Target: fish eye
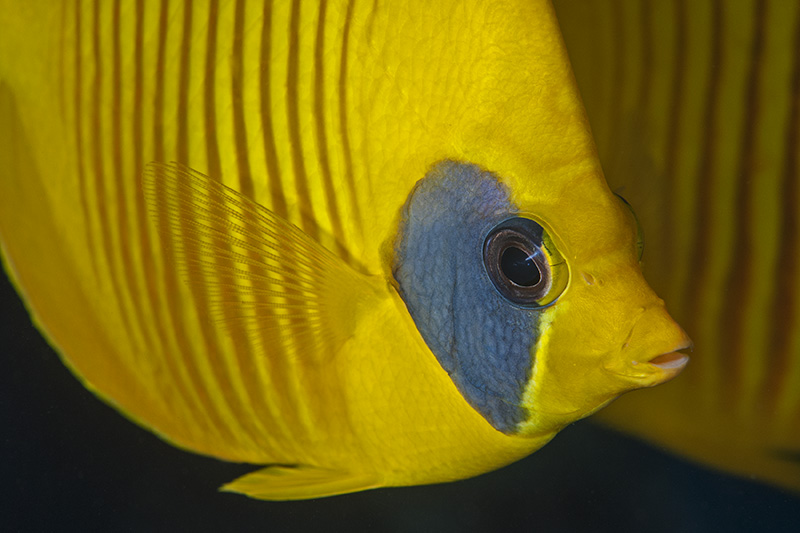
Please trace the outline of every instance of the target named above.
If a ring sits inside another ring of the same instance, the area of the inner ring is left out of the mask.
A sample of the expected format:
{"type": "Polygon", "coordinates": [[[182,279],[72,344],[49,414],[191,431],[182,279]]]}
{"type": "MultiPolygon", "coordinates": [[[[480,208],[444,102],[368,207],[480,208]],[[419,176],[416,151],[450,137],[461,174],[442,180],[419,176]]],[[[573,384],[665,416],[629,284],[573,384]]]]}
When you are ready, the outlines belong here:
{"type": "Polygon", "coordinates": [[[550,293],[553,286],[553,276],[549,257],[543,242],[545,234],[542,226],[529,218],[515,217],[498,224],[488,234],[484,242],[483,251],[484,266],[489,277],[496,290],[506,299],[512,303],[522,307],[530,308],[541,307],[555,300],[550,293]]]}

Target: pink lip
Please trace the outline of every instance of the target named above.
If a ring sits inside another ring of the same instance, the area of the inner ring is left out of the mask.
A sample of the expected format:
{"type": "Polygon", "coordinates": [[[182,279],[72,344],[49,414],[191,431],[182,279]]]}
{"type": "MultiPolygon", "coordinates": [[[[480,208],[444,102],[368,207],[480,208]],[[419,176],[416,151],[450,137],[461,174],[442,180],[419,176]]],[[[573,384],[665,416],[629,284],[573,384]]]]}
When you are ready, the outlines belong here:
{"type": "Polygon", "coordinates": [[[663,370],[672,371],[680,371],[685,367],[689,360],[688,356],[679,352],[669,352],[658,356],[647,362],[663,370]]]}

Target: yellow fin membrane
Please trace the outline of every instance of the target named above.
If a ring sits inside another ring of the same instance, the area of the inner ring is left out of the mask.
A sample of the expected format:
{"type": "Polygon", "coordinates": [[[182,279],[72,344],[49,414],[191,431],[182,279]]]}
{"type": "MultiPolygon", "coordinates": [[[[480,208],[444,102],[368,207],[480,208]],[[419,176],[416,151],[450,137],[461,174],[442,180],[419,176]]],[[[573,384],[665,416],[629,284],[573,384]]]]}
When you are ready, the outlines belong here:
{"type": "Polygon", "coordinates": [[[262,347],[279,337],[281,342],[292,344],[294,354],[334,353],[354,331],[361,304],[370,297],[373,280],[355,270],[292,224],[222,183],[178,163],[149,163],[144,178],[145,197],[164,239],[174,247],[174,259],[189,284],[206,293],[210,320],[223,322],[233,338],[244,335],[251,346],[262,347]]]}
{"type": "Polygon", "coordinates": [[[302,465],[297,466],[271,466],[243,476],[223,486],[221,490],[229,492],[241,493],[257,499],[270,500],[295,500],[330,496],[375,488],[382,486],[381,479],[377,474],[360,472],[356,473],[302,465]]]}

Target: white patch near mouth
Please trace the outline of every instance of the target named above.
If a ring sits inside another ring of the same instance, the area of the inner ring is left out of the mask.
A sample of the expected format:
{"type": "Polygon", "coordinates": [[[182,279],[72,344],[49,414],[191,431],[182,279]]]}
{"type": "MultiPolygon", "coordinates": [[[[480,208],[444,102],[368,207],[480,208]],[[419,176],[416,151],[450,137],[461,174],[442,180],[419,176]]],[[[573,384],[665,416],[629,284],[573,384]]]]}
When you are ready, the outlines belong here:
{"type": "Polygon", "coordinates": [[[687,364],[689,360],[688,356],[679,352],[670,352],[658,356],[647,362],[664,370],[671,370],[681,368],[687,364]]]}

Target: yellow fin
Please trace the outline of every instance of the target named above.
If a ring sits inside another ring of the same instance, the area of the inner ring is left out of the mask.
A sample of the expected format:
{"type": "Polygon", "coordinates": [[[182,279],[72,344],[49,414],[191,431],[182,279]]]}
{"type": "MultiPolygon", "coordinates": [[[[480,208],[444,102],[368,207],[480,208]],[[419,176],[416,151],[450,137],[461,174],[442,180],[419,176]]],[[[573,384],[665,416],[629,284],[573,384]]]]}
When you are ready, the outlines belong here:
{"type": "Polygon", "coordinates": [[[177,163],[151,163],[145,169],[144,194],[166,249],[165,254],[175,262],[192,288],[198,303],[207,306],[209,318],[214,322],[222,322],[232,337],[243,337],[252,345],[268,348],[278,338],[294,354],[332,353],[353,333],[359,312],[377,293],[374,279],[357,271],[288,221],[218,181],[177,163]]]}
{"type": "Polygon", "coordinates": [[[304,465],[297,466],[271,466],[245,475],[221,487],[221,491],[240,493],[260,500],[295,500],[325,497],[382,487],[381,478],[376,473],[351,472],[304,465]]]}

